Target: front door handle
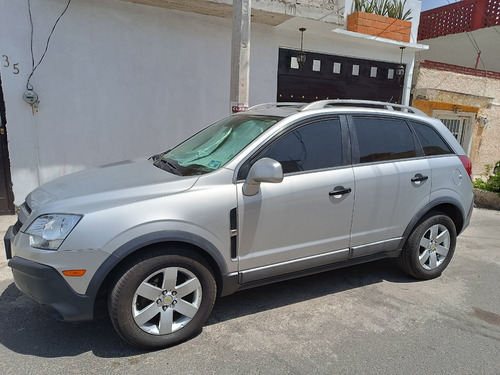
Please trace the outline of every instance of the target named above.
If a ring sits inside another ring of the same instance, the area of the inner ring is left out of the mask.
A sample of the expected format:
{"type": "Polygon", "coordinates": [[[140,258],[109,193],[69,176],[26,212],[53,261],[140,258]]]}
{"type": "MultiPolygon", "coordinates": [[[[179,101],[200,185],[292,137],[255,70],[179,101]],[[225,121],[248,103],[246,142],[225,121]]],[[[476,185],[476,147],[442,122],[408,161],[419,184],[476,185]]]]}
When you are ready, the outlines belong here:
{"type": "Polygon", "coordinates": [[[428,179],[428,176],[423,175],[419,173],[418,172],[411,180],[411,182],[417,183],[425,181],[428,179]]]}
{"type": "Polygon", "coordinates": [[[338,186],[333,189],[335,190],[330,191],[329,194],[331,196],[343,196],[343,195],[351,193],[352,189],[350,188],[345,188],[342,186],[338,186]]]}

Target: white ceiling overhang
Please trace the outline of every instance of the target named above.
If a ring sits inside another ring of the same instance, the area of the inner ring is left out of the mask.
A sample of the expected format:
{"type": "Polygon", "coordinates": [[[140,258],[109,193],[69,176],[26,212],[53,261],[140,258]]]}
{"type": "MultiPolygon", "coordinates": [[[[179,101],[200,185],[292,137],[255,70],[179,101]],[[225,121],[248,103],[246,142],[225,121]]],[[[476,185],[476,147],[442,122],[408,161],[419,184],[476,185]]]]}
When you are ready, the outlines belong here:
{"type": "MultiPolygon", "coordinates": [[[[280,25],[286,21],[296,17],[314,20],[318,22],[343,25],[344,1],[340,0],[335,2],[327,1],[314,1],[315,5],[311,5],[307,0],[301,3],[294,1],[272,0],[253,0],[251,4],[251,10],[252,22],[274,26],[280,25]]],[[[127,2],[176,10],[225,18],[232,18],[233,10],[233,0],[120,0],[127,2]]]]}

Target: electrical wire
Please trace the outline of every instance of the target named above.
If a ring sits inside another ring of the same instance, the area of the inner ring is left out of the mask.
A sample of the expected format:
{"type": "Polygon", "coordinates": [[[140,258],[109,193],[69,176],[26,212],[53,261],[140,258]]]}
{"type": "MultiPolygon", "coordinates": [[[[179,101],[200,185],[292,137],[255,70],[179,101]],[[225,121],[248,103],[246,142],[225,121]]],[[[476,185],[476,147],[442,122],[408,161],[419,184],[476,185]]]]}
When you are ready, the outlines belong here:
{"type": "Polygon", "coordinates": [[[478,52],[477,60],[482,62],[481,63],[486,71],[486,66],[484,62],[481,57],[481,51],[477,42],[472,33],[473,32],[466,32],[467,35],[471,41],[471,43],[475,46],[476,50],[477,54],[478,52]],[[470,38],[469,36],[470,33],[470,38]],[[471,39],[472,37],[472,41],[471,39]]]}
{"type": "MultiPolygon", "coordinates": [[[[476,52],[478,55],[478,60],[481,61],[482,64],[485,70],[487,70],[486,67],[486,66],[482,58],[481,57],[481,50],[471,31],[469,31],[465,30],[465,33],[471,43],[476,51],[476,52]]],[[[455,0],[454,4],[458,4],[460,1],[455,0]]],[[[451,0],[447,0],[448,4],[451,5],[453,4],[449,1],[451,0]]],[[[476,2],[474,0],[474,4],[477,6],[476,2]]]]}
{"type": "Polygon", "coordinates": [[[31,5],[30,0],[28,0],[28,8],[30,24],[30,41],[31,61],[31,67],[33,72],[34,63],[34,59],[33,42],[33,37],[34,29],[32,16],[31,9],[31,5]]]}
{"type": "Polygon", "coordinates": [[[43,60],[48,50],[51,38],[57,25],[61,19],[68,9],[72,0],[68,0],[68,1],[64,9],[55,22],[47,39],[45,49],[41,57],[36,65],[35,64],[34,52],[33,48],[34,32],[34,28],[32,15],[31,8],[31,1],[27,0],[28,6],[29,17],[31,29],[31,34],[30,43],[31,51],[32,69],[30,74],[29,74],[26,86],[26,90],[32,90],[33,86],[29,83],[35,71],[43,60]]]}

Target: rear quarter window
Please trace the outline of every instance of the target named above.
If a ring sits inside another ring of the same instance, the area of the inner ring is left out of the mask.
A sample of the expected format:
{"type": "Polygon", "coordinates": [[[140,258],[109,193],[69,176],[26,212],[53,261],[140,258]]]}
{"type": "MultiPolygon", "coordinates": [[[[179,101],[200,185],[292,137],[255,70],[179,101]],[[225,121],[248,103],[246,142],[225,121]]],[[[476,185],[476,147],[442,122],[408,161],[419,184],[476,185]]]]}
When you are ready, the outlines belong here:
{"type": "Polygon", "coordinates": [[[432,127],[428,125],[421,123],[412,121],[411,124],[423,149],[424,155],[428,156],[441,155],[452,154],[454,153],[451,149],[442,138],[438,132],[432,127]]]}

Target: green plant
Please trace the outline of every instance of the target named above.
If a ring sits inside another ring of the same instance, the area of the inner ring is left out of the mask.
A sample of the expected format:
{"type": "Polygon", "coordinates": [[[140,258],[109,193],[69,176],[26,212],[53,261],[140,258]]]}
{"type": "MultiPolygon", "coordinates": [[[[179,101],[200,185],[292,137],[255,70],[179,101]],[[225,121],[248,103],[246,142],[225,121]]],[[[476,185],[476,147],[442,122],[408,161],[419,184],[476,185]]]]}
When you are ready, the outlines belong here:
{"type": "Polygon", "coordinates": [[[353,5],[353,11],[361,11],[367,13],[371,13],[389,17],[404,20],[411,20],[411,9],[405,12],[404,9],[406,5],[406,0],[354,0],[353,5]]]}
{"type": "Polygon", "coordinates": [[[387,16],[390,17],[403,20],[409,20],[413,18],[411,17],[410,16],[411,12],[411,8],[405,12],[404,11],[405,6],[406,4],[406,0],[402,1],[399,1],[393,0],[391,4],[388,6],[387,13],[388,11],[387,16]]]}
{"type": "Polygon", "coordinates": [[[479,189],[498,193],[500,197],[500,161],[496,163],[494,170],[490,163],[484,166],[486,171],[482,176],[482,178],[476,178],[473,182],[473,187],[479,189]],[[494,173],[491,173],[492,169],[493,169],[494,173]]]}

